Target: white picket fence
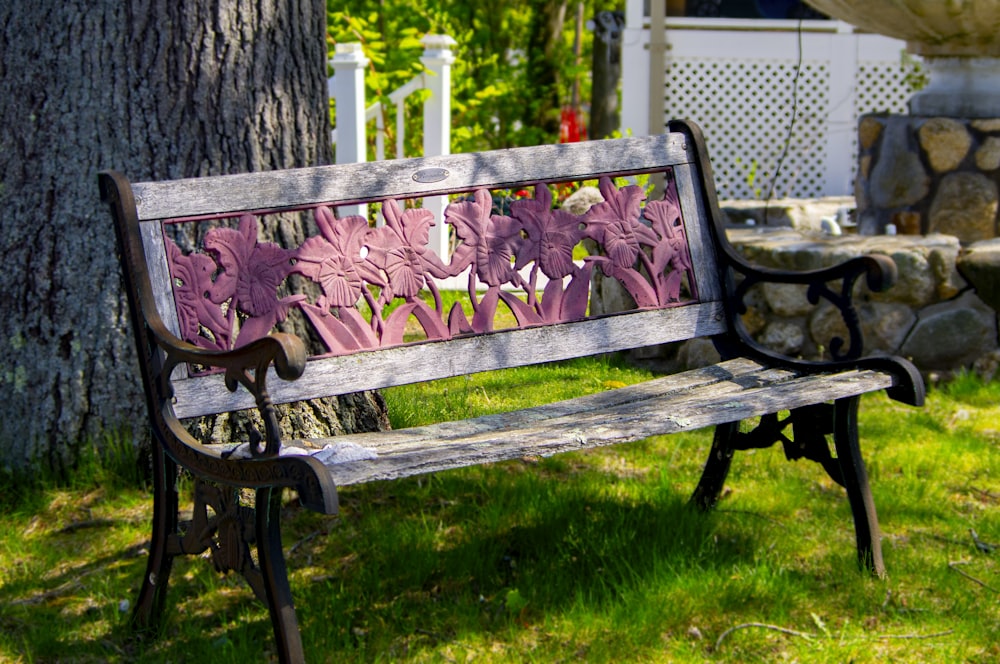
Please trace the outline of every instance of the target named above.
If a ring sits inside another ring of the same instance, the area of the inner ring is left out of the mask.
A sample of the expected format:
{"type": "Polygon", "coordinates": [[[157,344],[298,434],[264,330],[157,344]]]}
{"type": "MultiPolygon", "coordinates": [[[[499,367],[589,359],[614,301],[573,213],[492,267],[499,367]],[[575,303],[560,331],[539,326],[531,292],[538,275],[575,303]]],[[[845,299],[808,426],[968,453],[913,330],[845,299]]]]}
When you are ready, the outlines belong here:
{"type": "MultiPolygon", "coordinates": [[[[329,80],[329,94],[335,100],[336,118],[331,140],[336,145],[336,163],[354,163],[367,161],[367,134],[369,124],[374,121],[376,133],[376,160],[385,159],[384,109],[380,101],[365,107],[364,71],[368,63],[360,43],[336,44],[334,57],[330,61],[335,73],[329,80]]],[[[451,100],[451,67],[455,59],[451,49],[457,43],[449,35],[426,35],[422,40],[424,51],[420,59],[426,70],[390,94],[389,99],[396,111],[396,158],[414,155],[404,155],[405,128],[405,98],[422,88],[430,92],[423,105],[423,157],[450,154],[451,100]]],[[[421,206],[434,212],[436,223],[431,229],[430,247],[445,259],[449,254],[449,241],[447,229],[443,222],[443,211],[446,204],[446,197],[425,197],[421,206]]],[[[367,214],[366,206],[343,206],[341,214],[367,214]]]]}
{"type": "Polygon", "coordinates": [[[852,194],[857,162],[857,118],[865,112],[905,112],[905,103],[921,73],[919,61],[904,54],[906,43],[878,35],[856,33],[850,24],[834,21],[783,21],[744,19],[666,18],[664,37],[651,46],[649,19],[643,16],[643,0],[627,0],[626,26],[623,38],[622,131],[638,135],[659,132],[669,118],[687,118],[699,124],[705,133],[721,198],[751,199],[769,197],[773,180],[773,196],[810,197],[852,194]],[[650,62],[661,48],[663,69],[652,74],[650,62]],[[788,132],[794,106],[796,110],[792,134],[788,132]],[[664,94],[662,101],[651,97],[651,91],[664,94]]]}

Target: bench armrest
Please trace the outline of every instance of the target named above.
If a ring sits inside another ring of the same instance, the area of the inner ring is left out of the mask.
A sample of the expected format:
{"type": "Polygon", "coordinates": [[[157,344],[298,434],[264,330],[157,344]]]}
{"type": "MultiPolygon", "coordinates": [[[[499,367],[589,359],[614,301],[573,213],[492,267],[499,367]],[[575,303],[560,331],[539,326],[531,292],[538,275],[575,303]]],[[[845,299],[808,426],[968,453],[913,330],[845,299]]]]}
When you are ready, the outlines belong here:
{"type": "MultiPolygon", "coordinates": [[[[925,397],[923,380],[915,366],[904,358],[882,355],[863,356],[863,333],[853,297],[856,284],[862,277],[871,292],[884,292],[896,282],[897,272],[895,262],[886,255],[871,255],[856,257],[831,267],[806,271],[790,271],[759,267],[749,264],[726,243],[726,260],[728,264],[726,283],[726,307],[737,341],[730,338],[727,344],[740,346],[738,353],[750,354],[769,361],[826,371],[845,366],[876,369],[894,374],[897,383],[886,392],[893,399],[916,406],[922,405],[925,397]],[[745,328],[741,317],[747,310],[746,295],[753,286],[761,283],[804,284],[809,304],[818,305],[821,299],[828,301],[839,311],[848,337],[845,351],[845,339],[833,335],[828,346],[833,361],[811,362],[784,356],[757,343],[745,328]],[[742,276],[742,280],[734,284],[734,275],[742,276]]],[[[727,341],[721,341],[721,346],[725,348],[727,341]]]]}
{"type": "Polygon", "coordinates": [[[253,457],[276,457],[280,451],[281,439],[276,408],[270,398],[266,384],[268,369],[273,366],[277,376],[284,380],[296,380],[304,372],[306,357],[305,345],[297,336],[284,333],[273,333],[239,348],[227,351],[216,351],[204,349],[177,338],[159,324],[145,318],[157,346],[165,353],[163,369],[160,378],[164,395],[169,399],[172,391],[169,382],[169,377],[177,365],[186,363],[224,370],[225,386],[232,392],[242,386],[253,395],[265,428],[263,437],[251,430],[250,447],[253,457]]]}
{"type": "Polygon", "coordinates": [[[805,271],[789,271],[758,267],[748,263],[732,250],[727,259],[730,270],[742,276],[740,283],[728,285],[729,295],[727,299],[733,308],[734,321],[747,312],[746,295],[754,285],[766,283],[797,284],[807,286],[806,297],[810,304],[816,305],[823,299],[834,305],[840,313],[848,336],[845,351],[845,340],[838,336],[831,337],[828,346],[833,360],[848,360],[860,358],[863,352],[863,336],[858,315],[854,305],[853,295],[856,283],[863,277],[869,290],[873,292],[884,292],[896,282],[897,272],[894,261],[889,256],[877,255],[856,257],[837,265],[821,269],[805,271]]]}
{"type": "Polygon", "coordinates": [[[691,143],[695,159],[699,162],[698,171],[705,209],[712,219],[711,227],[713,231],[723,278],[724,302],[731,332],[716,339],[716,345],[724,356],[748,355],[764,361],[815,371],[828,371],[848,367],[867,367],[893,373],[897,384],[887,391],[890,397],[914,405],[922,405],[924,398],[923,381],[917,369],[906,359],[886,355],[863,357],[863,336],[859,317],[853,299],[853,292],[858,280],[864,277],[868,288],[875,293],[885,291],[895,283],[897,276],[896,263],[886,255],[869,255],[856,257],[831,267],[806,271],[791,271],[755,266],[746,261],[732,246],[727,239],[715,190],[713,173],[703,135],[696,124],[677,119],[669,124],[670,131],[682,132],[691,143]],[[765,347],[754,340],[746,328],[741,317],[748,309],[745,298],[751,287],[762,283],[802,284],[807,287],[806,295],[809,302],[817,306],[822,298],[834,305],[841,315],[846,331],[846,351],[844,338],[835,335],[828,343],[832,361],[809,361],[786,356],[765,347]]]}
{"type": "Polygon", "coordinates": [[[99,173],[99,183],[103,201],[110,205],[113,213],[124,279],[137,340],[144,383],[147,388],[151,409],[158,409],[172,398],[171,375],[177,365],[185,363],[196,364],[224,370],[226,387],[235,391],[240,384],[253,395],[265,425],[265,445],[261,447],[261,436],[250,442],[254,457],[272,457],[277,455],[281,444],[276,412],[267,391],[266,380],[268,368],[273,366],[278,377],[287,380],[297,379],[304,371],[306,356],[305,344],[295,335],[275,333],[232,350],[224,351],[205,349],[183,340],[170,331],[157,310],[140,233],[135,200],[130,183],[122,174],[112,171],[99,173]]]}

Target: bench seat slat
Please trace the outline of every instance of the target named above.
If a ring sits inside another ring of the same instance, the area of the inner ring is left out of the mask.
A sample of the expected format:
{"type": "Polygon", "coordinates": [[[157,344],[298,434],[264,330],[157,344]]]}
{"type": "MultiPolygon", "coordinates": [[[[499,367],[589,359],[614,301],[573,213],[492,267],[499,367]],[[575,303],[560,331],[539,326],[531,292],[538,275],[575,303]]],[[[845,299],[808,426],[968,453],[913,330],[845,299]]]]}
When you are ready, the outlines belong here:
{"type": "Polygon", "coordinates": [[[663,397],[727,380],[738,381],[754,380],[754,375],[764,370],[761,364],[746,358],[739,358],[710,366],[644,382],[621,389],[612,389],[578,398],[565,400],[509,412],[450,422],[446,428],[431,425],[400,430],[353,434],[350,441],[377,451],[382,449],[398,452],[409,446],[419,446],[429,441],[437,443],[461,439],[471,435],[525,425],[535,422],[570,416],[589,410],[606,409],[650,399],[663,397]]]}
{"type": "Polygon", "coordinates": [[[530,456],[550,456],[558,453],[634,441],[653,436],[706,427],[788,409],[862,394],[893,386],[894,378],[888,373],[871,370],[852,370],[834,374],[800,375],[785,369],[773,369],[744,359],[733,366],[734,374],[726,364],[695,370],[643,384],[510,413],[502,417],[488,416],[459,423],[451,422],[380,434],[362,434],[308,441],[295,441],[288,444],[320,448],[329,443],[352,442],[377,450],[377,459],[328,466],[334,481],[340,486],[390,479],[530,456]]]}

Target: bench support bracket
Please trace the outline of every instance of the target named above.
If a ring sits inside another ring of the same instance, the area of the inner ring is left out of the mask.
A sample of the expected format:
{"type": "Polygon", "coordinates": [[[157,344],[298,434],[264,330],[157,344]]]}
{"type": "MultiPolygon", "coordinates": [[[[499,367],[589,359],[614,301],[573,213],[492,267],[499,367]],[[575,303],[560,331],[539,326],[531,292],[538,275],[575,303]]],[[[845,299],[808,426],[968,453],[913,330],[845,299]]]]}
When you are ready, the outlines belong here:
{"type": "Polygon", "coordinates": [[[240,489],[199,480],[195,482],[192,521],[182,524],[178,520],[177,465],[158,447],[154,447],[154,507],[153,530],[147,569],[132,618],[133,627],[142,632],[156,631],[160,624],[173,559],[178,555],[198,555],[209,550],[214,569],[222,574],[234,571],[242,575],[259,600],[268,607],[281,662],[302,662],[304,656],[281,543],[280,518],[282,491],[280,487],[257,489],[254,507],[242,504],[240,489]],[[257,563],[252,557],[250,548],[255,545],[257,550],[257,563]]]}
{"type": "Polygon", "coordinates": [[[143,578],[136,605],[131,618],[131,625],[140,633],[156,632],[160,626],[174,554],[170,552],[169,542],[176,533],[178,526],[178,496],[176,488],[177,464],[166,455],[162,446],[154,444],[152,448],[153,482],[153,508],[152,531],[146,572],[143,578]]]}
{"type": "Polygon", "coordinates": [[[783,419],[776,413],[762,416],[757,424],[749,431],[740,431],[740,421],[716,426],[712,447],[701,478],[690,500],[697,508],[706,511],[714,507],[720,497],[735,451],[766,448],[780,442],[788,460],[808,459],[819,463],[831,478],[846,490],[854,521],[859,564],[878,578],[885,575],[880,542],[881,536],[873,499],[860,449],[857,425],[858,397],[849,397],[830,403],[822,403],[791,410],[783,419]],[[827,435],[832,435],[836,458],[831,453],[827,435]],[[785,432],[789,426],[792,432],[791,439],[785,432]]]}

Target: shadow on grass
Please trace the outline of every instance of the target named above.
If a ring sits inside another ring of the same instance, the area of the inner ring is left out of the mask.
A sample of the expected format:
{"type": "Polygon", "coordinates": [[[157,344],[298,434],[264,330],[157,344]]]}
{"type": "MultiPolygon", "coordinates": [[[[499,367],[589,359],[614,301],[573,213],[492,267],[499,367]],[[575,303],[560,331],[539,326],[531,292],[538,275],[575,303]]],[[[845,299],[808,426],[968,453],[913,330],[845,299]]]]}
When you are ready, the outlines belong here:
{"type": "MultiPolygon", "coordinates": [[[[308,661],[328,661],[336,654],[350,660],[395,659],[429,652],[457,641],[508,641],[515,632],[588,612],[595,614],[618,610],[622,603],[653,592],[670,576],[681,584],[662,593],[697,593],[702,580],[727,579],[735,566],[753,566],[761,543],[753,537],[763,526],[751,516],[739,520],[699,514],[667,478],[651,475],[626,478],[588,468],[567,470],[557,462],[517,462],[342,490],[342,514],[325,517],[288,505],[283,538],[308,661]]],[[[0,588],[0,627],[17,636],[28,661],[265,661],[273,656],[273,638],[266,610],[238,578],[217,576],[206,559],[176,560],[161,634],[140,640],[127,629],[128,614],[119,611],[118,600],[133,600],[146,563],[139,544],[106,551],[104,555],[42,579],[24,578],[0,588]],[[94,592],[98,576],[110,590],[94,592]]],[[[88,532],[100,538],[100,527],[88,532]]]]}
{"type": "MultiPolygon", "coordinates": [[[[508,638],[510,630],[556,619],[579,607],[597,613],[646,588],[655,587],[665,574],[686,573],[698,577],[752,558],[753,544],[749,532],[716,537],[716,520],[687,506],[687,497],[667,486],[626,483],[594,473],[586,480],[544,477],[513,464],[500,468],[442,474],[424,482],[408,481],[344,492],[343,518],[326,535],[311,539],[288,558],[307,652],[353,651],[364,659],[376,655],[395,658],[471,636],[477,641],[508,638]]],[[[299,538],[313,534],[299,529],[299,538]]]]}

